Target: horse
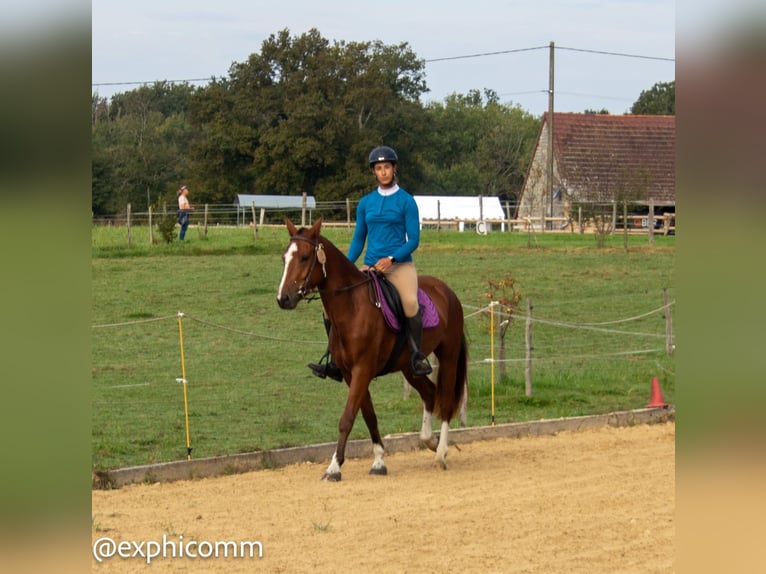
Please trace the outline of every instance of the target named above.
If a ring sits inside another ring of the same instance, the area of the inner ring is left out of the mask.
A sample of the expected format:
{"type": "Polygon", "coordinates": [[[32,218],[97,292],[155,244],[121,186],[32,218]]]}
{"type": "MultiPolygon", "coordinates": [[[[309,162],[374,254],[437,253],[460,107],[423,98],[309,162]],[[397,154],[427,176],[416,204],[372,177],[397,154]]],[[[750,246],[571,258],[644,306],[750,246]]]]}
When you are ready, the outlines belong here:
{"type": "MultiPolygon", "coordinates": [[[[310,294],[318,292],[331,325],[328,336],[330,352],[348,387],[347,400],[338,424],[339,436],[336,449],[321,480],[340,481],[347,440],[360,408],[371,437],[374,460],[369,473],[375,475],[387,475],[387,468],[384,461],[384,449],[369,389],[370,384],[388,363],[396,342],[396,334],[386,327],[383,314],[370,299],[370,275],[360,270],[331,242],[321,235],[322,217],[309,228],[297,229],[288,217],[284,219],[290,238],[282,257],[285,268],[277,292],[277,302],[280,308],[290,310],[310,294]]],[[[413,374],[410,365],[410,352],[406,344],[388,372],[401,371],[409,383],[418,391],[423,403],[423,416],[419,442],[436,452],[435,459],[445,471],[450,421],[460,406],[467,388],[467,347],[462,306],[456,294],[442,281],[434,277],[423,275],[418,278],[419,285],[432,299],[438,312],[439,326],[424,330],[421,348],[424,354],[435,354],[438,364],[435,384],[426,376],[413,374]],[[435,413],[442,421],[437,445],[433,436],[432,417],[435,413]]]]}

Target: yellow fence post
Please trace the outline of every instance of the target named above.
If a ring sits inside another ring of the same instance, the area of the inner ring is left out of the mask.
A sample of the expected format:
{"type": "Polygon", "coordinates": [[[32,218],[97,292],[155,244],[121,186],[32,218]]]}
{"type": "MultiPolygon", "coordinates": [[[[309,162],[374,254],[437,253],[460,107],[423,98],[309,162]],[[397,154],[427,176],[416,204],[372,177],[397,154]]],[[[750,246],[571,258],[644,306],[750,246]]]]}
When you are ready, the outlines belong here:
{"type": "Polygon", "coordinates": [[[178,319],[181,362],[182,377],[175,380],[183,384],[184,407],[185,419],[187,456],[187,460],[191,460],[191,453],[189,423],[188,413],[187,382],[185,368],[184,345],[183,340],[182,319],[185,315],[179,311],[177,315],[178,319]]]}

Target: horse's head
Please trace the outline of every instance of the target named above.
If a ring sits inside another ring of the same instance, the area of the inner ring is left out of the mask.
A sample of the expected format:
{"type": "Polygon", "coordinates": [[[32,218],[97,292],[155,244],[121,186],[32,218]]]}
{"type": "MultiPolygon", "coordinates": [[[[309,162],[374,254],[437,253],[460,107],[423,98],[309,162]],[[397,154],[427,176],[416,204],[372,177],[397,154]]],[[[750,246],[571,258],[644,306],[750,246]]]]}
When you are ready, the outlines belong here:
{"type": "Polygon", "coordinates": [[[326,255],[323,247],[319,240],[322,219],[321,216],[310,229],[302,228],[298,230],[288,217],[284,220],[290,235],[290,241],[282,257],[284,265],[283,275],[278,289],[277,300],[280,307],[284,309],[294,309],[302,298],[322,281],[325,277],[326,272],[325,267],[326,255]]]}

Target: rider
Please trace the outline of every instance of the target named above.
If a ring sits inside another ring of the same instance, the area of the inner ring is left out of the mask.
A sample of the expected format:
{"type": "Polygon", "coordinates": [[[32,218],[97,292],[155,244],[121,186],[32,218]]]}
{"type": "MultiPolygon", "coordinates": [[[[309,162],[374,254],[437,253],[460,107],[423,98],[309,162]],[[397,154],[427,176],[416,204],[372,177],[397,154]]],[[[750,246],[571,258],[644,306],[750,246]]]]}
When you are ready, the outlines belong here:
{"type": "MultiPolygon", "coordinates": [[[[418,281],[412,255],[419,245],[420,227],[418,207],[413,197],[397,184],[398,157],[394,150],[387,146],[377,146],[369,153],[369,166],[377,181],[379,187],[362,197],[357,207],[356,226],[347,256],[352,262],[356,262],[367,243],[362,270],[373,269],[384,274],[398,290],[406,318],[407,337],[411,350],[411,365],[414,375],[427,375],[433,371],[421,350],[422,336],[422,313],[417,299],[418,281]]],[[[340,381],[343,377],[331,358],[327,357],[327,362],[308,365],[316,376],[323,378],[328,376],[340,381]]],[[[325,316],[325,327],[329,336],[330,322],[325,316]]]]}

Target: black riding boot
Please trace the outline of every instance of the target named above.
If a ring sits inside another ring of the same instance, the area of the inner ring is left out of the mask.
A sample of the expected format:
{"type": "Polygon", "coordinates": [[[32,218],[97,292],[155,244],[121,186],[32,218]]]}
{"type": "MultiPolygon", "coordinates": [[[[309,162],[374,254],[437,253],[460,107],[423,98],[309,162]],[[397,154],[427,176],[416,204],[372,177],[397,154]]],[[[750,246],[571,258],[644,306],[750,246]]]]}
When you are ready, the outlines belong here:
{"type": "MultiPolygon", "coordinates": [[[[324,355],[320,358],[319,363],[309,363],[308,366],[312,371],[315,376],[322,378],[330,377],[330,378],[340,382],[344,380],[341,372],[330,356],[329,347],[328,348],[324,355]]],[[[326,332],[329,339],[329,333],[331,324],[328,318],[324,318],[324,323],[326,332]]]]}
{"type": "Polygon", "coordinates": [[[422,311],[420,308],[414,317],[407,317],[407,322],[408,338],[411,350],[411,364],[412,370],[415,375],[427,375],[432,373],[432,369],[425,355],[421,352],[422,334],[423,329],[422,324],[422,311]]]}

